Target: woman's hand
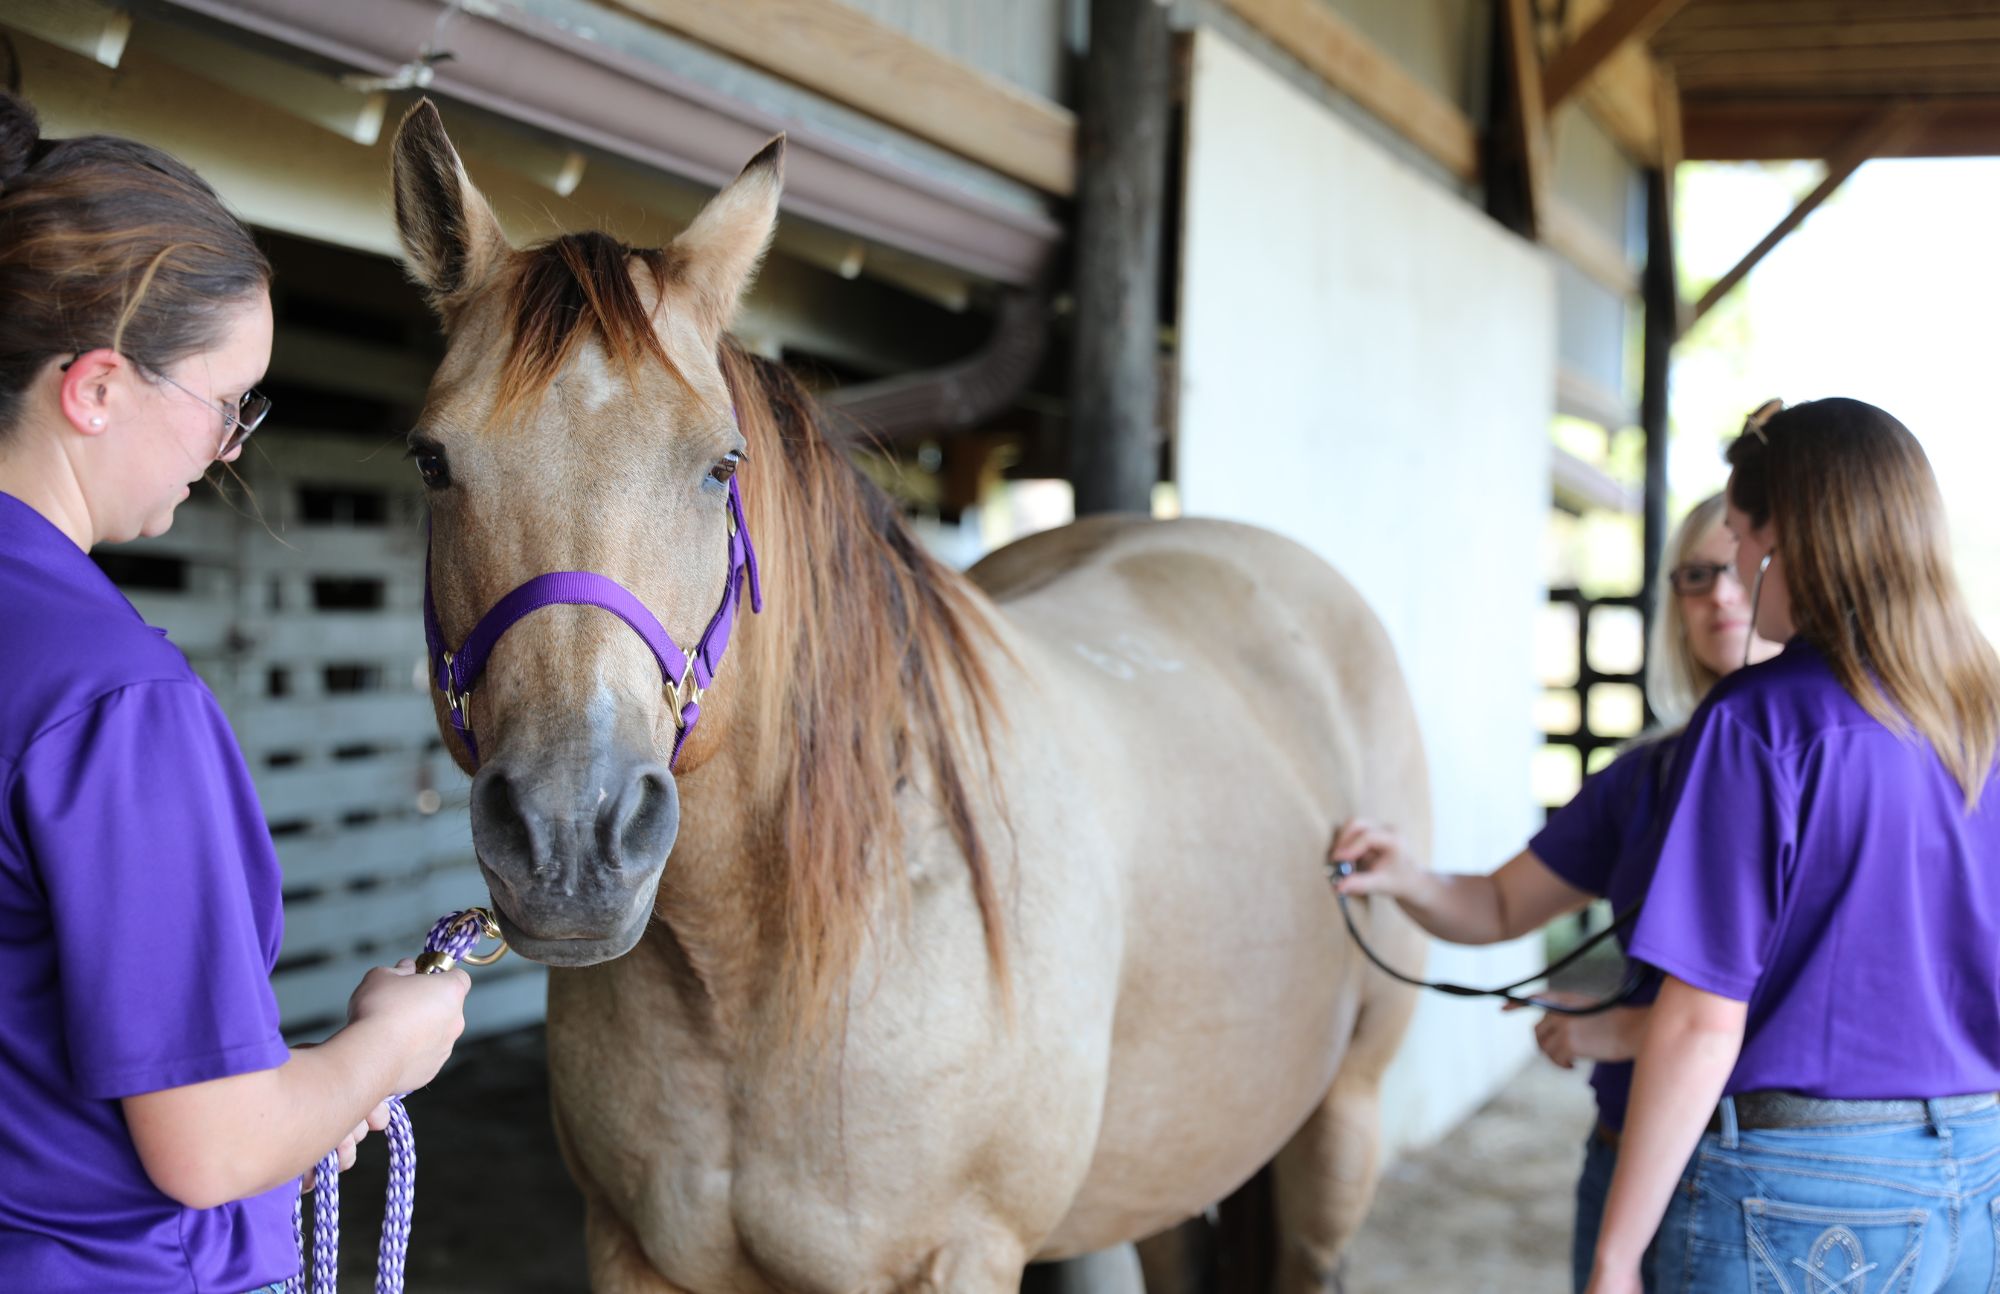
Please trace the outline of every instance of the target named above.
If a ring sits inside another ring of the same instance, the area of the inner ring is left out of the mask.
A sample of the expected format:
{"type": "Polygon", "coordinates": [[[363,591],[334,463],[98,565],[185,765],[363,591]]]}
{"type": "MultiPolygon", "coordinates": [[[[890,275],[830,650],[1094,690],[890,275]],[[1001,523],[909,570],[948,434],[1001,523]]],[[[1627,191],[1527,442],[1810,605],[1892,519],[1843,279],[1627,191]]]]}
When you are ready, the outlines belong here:
{"type": "Polygon", "coordinates": [[[463,1005],[471,980],[462,968],[436,974],[418,974],[413,961],[405,958],[394,967],[371,969],[350,999],[348,1029],[367,1032],[394,1060],[393,1092],[406,1093],[427,1085],[441,1068],[464,1027],[463,1005]]]}
{"type": "MultiPolygon", "coordinates": [[[[1585,1017],[1546,1011],[1534,1028],[1538,1047],[1553,1063],[1565,1069],[1573,1069],[1576,1061],[1627,1061],[1635,1058],[1643,1038],[1649,1007],[1621,1007],[1585,1017]]],[[[1537,996],[1560,1005],[1579,1006],[1594,1000],[1587,995],[1555,990],[1537,996]]],[[[1502,1010],[1518,1010],[1518,1004],[1508,1003],[1502,1010]]]]}
{"type": "Polygon", "coordinates": [[[1398,899],[1414,898],[1431,873],[1410,856],[1402,838],[1393,828],[1355,817],[1337,827],[1327,855],[1329,863],[1354,862],[1355,870],[1334,882],[1337,893],[1351,896],[1377,894],[1398,899]]]}

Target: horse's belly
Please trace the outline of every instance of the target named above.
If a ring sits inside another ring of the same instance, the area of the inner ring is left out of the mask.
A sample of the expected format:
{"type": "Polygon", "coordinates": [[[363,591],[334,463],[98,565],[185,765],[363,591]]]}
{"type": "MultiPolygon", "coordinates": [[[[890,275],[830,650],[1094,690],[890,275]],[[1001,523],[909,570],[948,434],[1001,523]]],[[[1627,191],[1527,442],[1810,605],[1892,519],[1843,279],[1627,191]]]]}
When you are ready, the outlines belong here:
{"type": "MultiPolygon", "coordinates": [[[[1332,724],[1337,698],[1305,678],[1295,685],[1296,711],[1278,720],[1220,722],[1175,686],[1133,698],[1105,736],[1117,744],[1124,781],[1148,789],[1140,807],[1105,824],[1123,859],[1124,961],[1101,1128],[1090,1172],[1068,1215],[1043,1246],[1045,1257],[1084,1252],[1158,1231],[1220,1200],[1275,1154],[1325,1098],[1355,1028],[1366,970],[1345,930],[1324,873],[1324,851],[1337,817],[1357,810],[1363,797],[1350,759],[1320,754],[1337,744],[1311,727],[1332,724]]],[[[1411,804],[1370,806],[1393,821],[1405,820],[1411,804]]],[[[1364,731],[1359,740],[1373,752],[1384,737],[1364,731]]]]}
{"type": "Polygon", "coordinates": [[[1249,902],[1232,912],[1215,946],[1225,954],[1159,964],[1132,978],[1121,1001],[1100,1132],[1090,1171],[1067,1216],[1043,1245],[1043,1257],[1067,1257],[1158,1232],[1217,1202],[1273,1157],[1325,1097],[1353,1032],[1359,1003],[1356,972],[1339,937],[1302,914],[1317,902],[1330,902],[1321,881],[1317,892],[1292,893],[1288,904],[1249,902]]]}

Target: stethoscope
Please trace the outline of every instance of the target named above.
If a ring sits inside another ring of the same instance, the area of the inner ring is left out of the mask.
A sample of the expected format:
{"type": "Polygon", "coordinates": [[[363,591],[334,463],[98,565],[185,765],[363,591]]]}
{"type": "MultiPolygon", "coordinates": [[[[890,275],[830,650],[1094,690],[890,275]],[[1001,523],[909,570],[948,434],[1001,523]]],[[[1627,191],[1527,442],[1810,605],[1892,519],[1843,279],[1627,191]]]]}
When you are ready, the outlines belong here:
{"type": "Polygon", "coordinates": [[[1495,997],[1523,1007],[1533,1007],[1557,1014],[1579,1016],[1599,1014],[1619,1006],[1631,998],[1651,976],[1651,968],[1628,961],[1625,977],[1616,991],[1603,999],[1580,1005],[1566,1005],[1516,990],[1553,977],[1626,927],[1636,918],[1641,905],[1637,901],[1616,916],[1610,925],[1555,962],[1525,978],[1496,988],[1479,988],[1448,982],[1423,980],[1406,975],[1385,963],[1370,947],[1354,921],[1348,896],[1337,888],[1337,882],[1355,873],[1355,863],[1348,861],[1328,863],[1329,882],[1335,882],[1335,894],[1350,935],[1369,962],[1390,977],[1402,983],[1456,997],[1495,997]]]}
{"type": "MultiPolygon", "coordinates": [[[[1555,1014],[1585,1016],[1603,1013],[1626,1003],[1651,977],[1652,969],[1629,961],[1622,983],[1611,995],[1582,1005],[1564,1005],[1539,996],[1518,994],[1517,990],[1548,979],[1573,964],[1633,922],[1644,899],[1635,902],[1616,915],[1609,926],[1536,974],[1503,986],[1482,989],[1449,982],[1423,980],[1405,974],[1388,965],[1372,950],[1355,923],[1347,895],[1338,889],[1338,882],[1356,872],[1353,861],[1329,862],[1328,874],[1350,935],[1369,962],[1398,982],[1456,997],[1494,997],[1521,1006],[1538,1008],[1555,1014]]],[[[1768,551],[1760,560],[1751,590],[1750,632],[1746,639],[1744,665],[1748,667],[1756,637],[1762,583],[1775,554],[1768,551]]]]}

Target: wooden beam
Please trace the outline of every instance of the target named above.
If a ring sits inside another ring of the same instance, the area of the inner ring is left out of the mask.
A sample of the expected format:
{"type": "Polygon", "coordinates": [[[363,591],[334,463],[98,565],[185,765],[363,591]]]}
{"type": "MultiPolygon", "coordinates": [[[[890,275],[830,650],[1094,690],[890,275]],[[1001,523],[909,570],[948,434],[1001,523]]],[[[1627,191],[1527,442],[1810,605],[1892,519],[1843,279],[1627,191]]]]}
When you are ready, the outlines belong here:
{"type": "MultiPolygon", "coordinates": [[[[1685,157],[1697,160],[1774,160],[1827,157],[1863,126],[1881,106],[1880,100],[1847,96],[1786,99],[1700,96],[1684,95],[1685,157]]],[[[1877,156],[1986,156],[2000,150],[2000,94],[1934,99],[1924,120],[1906,134],[1884,143],[1877,156]]]]}
{"type": "Polygon", "coordinates": [[[1499,0],[1495,12],[1495,25],[1492,123],[1482,164],[1488,213],[1502,224],[1530,240],[1540,240],[1552,173],[1550,132],[1541,90],[1541,63],[1530,0],[1499,0]]]}
{"type": "Polygon", "coordinates": [[[1689,314],[1686,323],[1691,328],[1745,278],[1765,256],[1796,228],[1861,166],[1880,153],[1886,143],[1915,126],[1926,106],[1916,101],[1898,101],[1878,114],[1827,161],[1825,177],[1757,245],[1705,292],[1689,314]]]}
{"type": "Polygon", "coordinates": [[[1902,72],[1925,74],[1941,69],[1985,70],[1996,86],[2000,86],[2000,38],[1915,44],[1877,44],[1825,47],[1799,47],[1728,51],[1676,56],[1673,61],[1678,73],[1686,80],[1739,80],[1754,85],[1762,78],[1775,76],[1902,72]]]}
{"type": "Polygon", "coordinates": [[[1992,6],[1982,0],[1719,0],[1693,5],[1673,19],[1662,35],[1676,39],[1689,31],[1763,26],[1786,27],[1810,23],[1848,24],[1890,20],[1901,21],[1935,18],[1968,18],[1992,13],[1992,6]]]}
{"type": "Polygon", "coordinates": [[[1355,101],[1464,182],[1473,182],[1479,175],[1478,133],[1468,116],[1454,104],[1412,77],[1321,0],[1223,0],[1224,4],[1316,74],[1355,101]]]}
{"type": "Polygon", "coordinates": [[[1675,58],[1699,54],[1961,43],[2000,40],[2000,13],[1983,16],[1936,16],[1914,19],[1879,12],[1847,21],[1812,21],[1775,25],[1687,27],[1671,23],[1652,40],[1654,51],[1664,57],[1675,58]]]}
{"type": "Polygon", "coordinates": [[[1604,68],[1583,87],[1576,99],[1637,167],[1650,168],[1657,164],[1660,146],[1657,85],[1658,66],[1640,45],[1628,45],[1609,60],[1604,68]]]}
{"type": "Polygon", "coordinates": [[[608,0],[611,6],[688,37],[1047,192],[1066,197],[1075,191],[1075,117],[1066,109],[965,64],[837,0],[732,0],[608,0]]]}
{"type": "Polygon", "coordinates": [[[1923,70],[1897,69],[1777,69],[1753,76],[1735,72],[1713,76],[1688,67],[1680,70],[1679,81],[1689,96],[1718,96],[1745,95],[1870,96],[1879,100],[1918,96],[1989,95],[2000,93],[2000,68],[1989,62],[1971,62],[1961,65],[1923,70]]]}
{"type": "Polygon", "coordinates": [[[1546,107],[1552,112],[1595,74],[1611,56],[1631,41],[1644,41],[1681,7],[1687,0],[1613,0],[1590,25],[1550,61],[1543,78],[1546,107]]]}

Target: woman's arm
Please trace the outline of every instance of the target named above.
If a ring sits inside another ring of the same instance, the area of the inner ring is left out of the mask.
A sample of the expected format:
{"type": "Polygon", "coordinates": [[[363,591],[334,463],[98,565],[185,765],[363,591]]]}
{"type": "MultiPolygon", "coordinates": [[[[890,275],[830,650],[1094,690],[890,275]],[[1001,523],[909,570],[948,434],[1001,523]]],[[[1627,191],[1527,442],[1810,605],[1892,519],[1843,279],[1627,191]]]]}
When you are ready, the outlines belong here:
{"type": "Polygon", "coordinates": [[[295,1050],[283,1066],[129,1097],[122,1103],[133,1140],[149,1178],[165,1194],[187,1207],[205,1209],[262,1193],[300,1176],[348,1137],[387,1096],[420,1088],[435,1076],[463,1027],[462,1005],[470,980],[463,971],[418,976],[406,961],[396,968],[371,971],[350,1002],[349,1024],[318,1047],[295,1050]]]}
{"type": "Polygon", "coordinates": [[[1626,1294],[1640,1289],[1640,1264],[1683,1171],[1701,1137],[1741,1052],[1747,1012],[1746,1004],[1697,989],[1672,976],[1666,976],[1640,1049],[1617,1166],[1606,1206],[1589,1294],[1626,1294]]]}
{"type": "Polygon", "coordinates": [[[1488,944],[1508,940],[1536,930],[1559,915],[1581,909],[1595,897],[1565,882],[1530,850],[1524,850],[1492,873],[1486,875],[1437,873],[1410,856],[1402,839],[1392,828],[1354,818],[1337,829],[1328,859],[1355,862],[1359,870],[1338,882],[1339,892],[1349,895],[1379,894],[1394,898],[1411,918],[1436,937],[1460,944],[1488,944]]]}

